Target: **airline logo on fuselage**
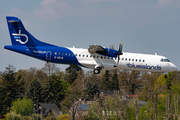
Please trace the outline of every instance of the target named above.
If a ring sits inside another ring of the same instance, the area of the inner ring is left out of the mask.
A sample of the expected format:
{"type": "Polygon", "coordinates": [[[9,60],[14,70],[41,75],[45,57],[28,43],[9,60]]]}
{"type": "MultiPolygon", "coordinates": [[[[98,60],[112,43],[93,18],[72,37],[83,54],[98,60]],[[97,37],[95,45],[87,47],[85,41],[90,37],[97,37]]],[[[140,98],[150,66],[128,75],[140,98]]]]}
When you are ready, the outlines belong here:
{"type": "Polygon", "coordinates": [[[45,54],[47,52],[45,51],[39,51],[33,50],[34,53],[41,54],[45,54]]]}
{"type": "Polygon", "coordinates": [[[26,44],[28,41],[28,36],[25,34],[21,34],[21,30],[20,29],[18,34],[14,33],[12,34],[16,40],[17,41],[21,43],[22,44],[26,44]],[[23,38],[24,36],[26,40],[23,42],[21,39],[21,35],[23,38]]]}
{"type": "Polygon", "coordinates": [[[152,69],[157,70],[161,70],[161,66],[160,65],[154,66],[146,65],[148,64],[144,65],[143,64],[135,65],[133,62],[132,64],[130,63],[125,64],[128,66],[126,67],[133,68],[146,69],[152,69]]]}

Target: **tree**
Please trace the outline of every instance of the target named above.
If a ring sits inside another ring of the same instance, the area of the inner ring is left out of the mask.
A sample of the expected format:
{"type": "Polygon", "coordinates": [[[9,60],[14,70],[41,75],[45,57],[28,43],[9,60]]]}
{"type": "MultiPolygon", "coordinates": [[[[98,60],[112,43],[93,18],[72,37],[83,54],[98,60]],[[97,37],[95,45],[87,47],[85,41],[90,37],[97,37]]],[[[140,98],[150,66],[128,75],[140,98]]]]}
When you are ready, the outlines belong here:
{"type": "Polygon", "coordinates": [[[110,89],[111,91],[115,90],[119,90],[119,82],[117,72],[117,70],[114,70],[111,80],[111,85],[110,89]]]}
{"type": "Polygon", "coordinates": [[[27,91],[30,84],[35,78],[36,73],[37,69],[37,68],[32,67],[27,70],[20,70],[22,69],[18,70],[18,71],[16,75],[16,76],[21,75],[25,82],[24,87],[25,91],[27,91]]]}
{"type": "Polygon", "coordinates": [[[149,99],[148,97],[149,90],[153,90],[155,86],[156,82],[158,78],[161,74],[159,73],[151,73],[151,74],[146,72],[142,74],[141,77],[142,81],[145,81],[143,82],[142,82],[144,87],[145,88],[141,91],[140,95],[139,100],[146,101],[150,100],[149,99]]]}
{"type": "Polygon", "coordinates": [[[30,85],[33,80],[36,79],[43,85],[44,80],[47,78],[47,75],[43,70],[32,67],[27,70],[20,70],[22,69],[18,70],[18,71],[16,75],[16,76],[21,75],[25,82],[24,86],[25,92],[27,92],[30,85]]]}
{"type": "Polygon", "coordinates": [[[54,74],[52,75],[47,78],[43,92],[45,96],[44,99],[45,102],[50,103],[55,103],[59,108],[60,106],[60,104],[59,103],[64,99],[65,95],[66,91],[67,93],[67,88],[71,85],[68,82],[60,79],[59,76],[57,76],[54,74]]]}
{"type": "Polygon", "coordinates": [[[86,76],[85,74],[84,76],[84,71],[78,71],[77,77],[73,83],[73,84],[79,88],[83,91],[83,90],[85,87],[86,83],[88,80],[86,76]]]}
{"type": "Polygon", "coordinates": [[[0,108],[0,114],[5,114],[7,112],[6,109],[11,107],[11,103],[15,100],[16,96],[17,95],[18,95],[24,92],[23,86],[24,84],[24,80],[20,78],[22,77],[20,75],[15,78],[15,67],[14,69],[13,65],[9,65],[3,73],[1,78],[0,85],[0,101],[4,104],[1,104],[2,108],[1,110],[0,108]]]}
{"type": "Polygon", "coordinates": [[[28,116],[33,113],[33,107],[34,109],[33,101],[32,100],[25,97],[22,99],[18,98],[17,100],[12,103],[11,111],[17,113],[15,114],[20,114],[24,116],[28,116]]]}
{"type": "Polygon", "coordinates": [[[67,69],[66,67],[66,71],[67,75],[66,73],[65,80],[66,80],[71,84],[74,82],[77,77],[78,73],[78,71],[82,71],[82,68],[77,65],[73,65],[71,64],[67,69]]]}
{"type": "Polygon", "coordinates": [[[47,78],[47,74],[42,70],[37,70],[35,75],[35,79],[40,80],[38,81],[42,81],[47,78]]]}
{"type": "Polygon", "coordinates": [[[0,79],[2,75],[2,71],[0,71],[0,79]]]}
{"type": "Polygon", "coordinates": [[[94,95],[98,95],[99,97],[100,91],[97,85],[98,84],[92,84],[89,82],[87,82],[84,90],[83,89],[84,94],[84,98],[86,98],[88,100],[93,100],[94,99],[94,95]]]}
{"type": "Polygon", "coordinates": [[[111,90],[110,89],[111,85],[110,80],[110,71],[109,70],[105,70],[105,72],[102,77],[100,85],[100,90],[105,91],[111,90]]]}
{"type": "Polygon", "coordinates": [[[129,104],[128,105],[128,116],[129,118],[139,120],[139,105],[137,99],[135,100],[131,100],[129,104]]]}
{"type": "Polygon", "coordinates": [[[80,105],[80,101],[78,101],[81,97],[81,90],[78,88],[73,84],[70,86],[69,86],[65,97],[63,101],[62,100],[61,105],[62,109],[61,110],[65,113],[69,113],[72,119],[73,120],[75,120],[75,115],[77,111],[78,106],[80,105]]]}
{"type": "Polygon", "coordinates": [[[150,116],[148,109],[147,111],[147,109],[149,106],[149,104],[145,105],[144,105],[140,108],[139,113],[139,120],[152,120],[151,114],[150,116]]]}
{"type": "Polygon", "coordinates": [[[142,79],[140,79],[140,72],[138,71],[131,71],[133,72],[128,71],[124,70],[126,71],[121,71],[119,75],[120,85],[120,87],[124,87],[129,93],[133,95],[133,93],[134,95],[136,90],[137,90],[141,91],[140,87],[142,87],[142,79]]]}
{"type": "Polygon", "coordinates": [[[112,96],[105,96],[101,95],[98,97],[99,96],[95,96],[93,104],[92,103],[89,110],[88,108],[88,114],[93,112],[96,113],[98,113],[95,115],[97,120],[97,115],[98,115],[99,120],[101,120],[103,118],[105,120],[109,120],[113,119],[117,120],[122,119],[120,120],[125,120],[130,116],[127,116],[127,112],[128,106],[126,105],[127,103],[127,101],[123,99],[120,99],[121,92],[119,91],[114,91],[115,94],[112,96]]]}
{"type": "Polygon", "coordinates": [[[147,89],[143,90],[143,95],[141,92],[140,97],[140,99],[147,97],[148,103],[143,109],[147,109],[147,113],[143,112],[145,111],[140,110],[140,118],[151,117],[151,118],[156,120],[159,119],[164,119],[168,120],[173,119],[179,119],[179,107],[178,109],[179,103],[179,99],[180,101],[179,95],[180,85],[178,80],[179,76],[179,73],[175,72],[171,73],[166,74],[168,75],[161,75],[156,73],[152,73],[148,78],[149,79],[147,82],[146,88],[147,89]]]}
{"type": "Polygon", "coordinates": [[[43,88],[39,81],[35,80],[33,80],[29,87],[29,88],[26,94],[27,94],[27,97],[33,100],[34,103],[41,102],[43,102],[43,88]]]}
{"type": "Polygon", "coordinates": [[[100,76],[96,74],[94,74],[92,70],[91,71],[87,71],[85,75],[88,81],[92,83],[92,84],[95,83],[99,86],[100,84],[100,76]]]}
{"type": "Polygon", "coordinates": [[[56,64],[52,63],[45,63],[45,66],[41,69],[49,76],[53,74],[58,75],[60,71],[60,68],[57,67],[56,64]]]}
{"type": "Polygon", "coordinates": [[[43,90],[44,96],[45,94],[44,101],[47,103],[53,103],[54,101],[54,97],[57,95],[54,94],[53,81],[51,78],[51,76],[49,76],[45,82],[45,85],[43,90]]]}

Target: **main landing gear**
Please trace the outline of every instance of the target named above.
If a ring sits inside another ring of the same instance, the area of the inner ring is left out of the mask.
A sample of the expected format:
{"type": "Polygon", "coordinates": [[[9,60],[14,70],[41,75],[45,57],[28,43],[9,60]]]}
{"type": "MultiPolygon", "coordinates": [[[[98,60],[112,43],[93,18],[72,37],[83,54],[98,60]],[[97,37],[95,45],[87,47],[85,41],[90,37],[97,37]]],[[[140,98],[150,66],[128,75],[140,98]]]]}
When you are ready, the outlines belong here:
{"type": "Polygon", "coordinates": [[[95,68],[93,72],[95,73],[93,74],[99,74],[103,67],[102,65],[98,65],[96,66],[95,67],[95,68]]]}
{"type": "Polygon", "coordinates": [[[93,74],[99,74],[100,73],[100,69],[96,68],[96,70],[95,68],[93,72],[95,73],[93,74]]]}

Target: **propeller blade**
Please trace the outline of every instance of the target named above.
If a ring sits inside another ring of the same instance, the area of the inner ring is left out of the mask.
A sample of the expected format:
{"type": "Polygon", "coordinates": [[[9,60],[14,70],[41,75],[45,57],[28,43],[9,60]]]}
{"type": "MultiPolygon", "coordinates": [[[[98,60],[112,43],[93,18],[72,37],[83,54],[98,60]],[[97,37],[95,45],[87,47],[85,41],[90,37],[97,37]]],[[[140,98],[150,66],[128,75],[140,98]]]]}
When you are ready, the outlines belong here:
{"type": "Polygon", "coordinates": [[[120,55],[124,54],[122,52],[123,43],[120,43],[119,45],[118,58],[117,65],[118,63],[119,65],[120,55]]]}
{"type": "Polygon", "coordinates": [[[118,54],[118,59],[117,64],[119,64],[120,56],[118,54]]]}

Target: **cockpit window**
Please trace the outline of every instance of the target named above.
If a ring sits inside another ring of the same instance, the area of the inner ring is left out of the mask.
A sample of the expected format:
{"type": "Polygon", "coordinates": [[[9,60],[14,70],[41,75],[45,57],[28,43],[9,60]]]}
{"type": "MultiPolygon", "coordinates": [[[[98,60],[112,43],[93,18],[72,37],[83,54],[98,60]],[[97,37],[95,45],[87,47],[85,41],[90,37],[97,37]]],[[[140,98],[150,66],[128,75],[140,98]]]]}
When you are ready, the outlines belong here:
{"type": "Polygon", "coordinates": [[[164,62],[170,62],[170,60],[168,59],[162,59],[159,61],[164,62]]]}

